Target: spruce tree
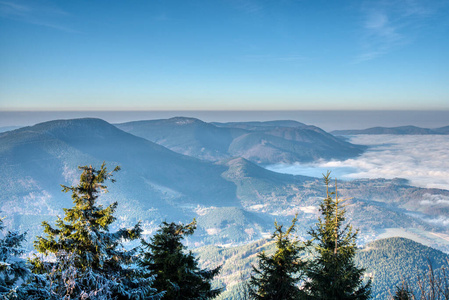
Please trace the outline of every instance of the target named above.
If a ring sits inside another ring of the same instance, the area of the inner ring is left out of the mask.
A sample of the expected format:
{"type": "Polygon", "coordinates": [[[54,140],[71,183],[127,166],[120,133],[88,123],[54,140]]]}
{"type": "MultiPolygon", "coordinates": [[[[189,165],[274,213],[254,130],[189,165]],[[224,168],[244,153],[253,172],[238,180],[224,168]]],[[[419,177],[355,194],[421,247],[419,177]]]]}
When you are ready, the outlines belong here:
{"type": "MultiPolygon", "coordinates": [[[[46,286],[40,289],[49,288],[52,295],[56,295],[61,298],[80,299],[143,299],[155,291],[150,286],[152,278],[144,279],[140,269],[134,267],[137,256],[137,248],[126,251],[121,243],[126,240],[134,240],[140,238],[141,232],[140,224],[136,224],[132,229],[121,229],[116,232],[109,232],[109,227],[115,220],[114,213],[117,206],[117,201],[105,208],[97,204],[97,200],[101,193],[107,192],[106,179],[114,183],[113,174],[121,168],[116,167],[112,172],[108,172],[104,162],[99,170],[89,166],[78,167],[83,171],[78,186],[62,186],[64,192],[71,192],[74,205],[72,208],[64,209],[65,217],[56,219],[56,227],[50,226],[47,222],[43,222],[44,231],[47,237],[39,237],[35,243],[35,248],[39,253],[53,257],[55,261],[50,262],[38,257],[32,260],[33,271],[37,273],[46,274],[46,286]]],[[[42,280],[32,283],[36,288],[30,291],[31,294],[36,292],[42,284],[42,280]]]]}
{"type": "Polygon", "coordinates": [[[158,230],[149,243],[142,240],[143,249],[140,265],[145,268],[149,269],[151,274],[156,276],[154,282],[154,286],[157,290],[165,292],[163,299],[174,300],[203,299],[212,299],[220,293],[222,289],[212,289],[211,282],[215,276],[219,273],[221,266],[211,270],[203,270],[198,267],[198,261],[194,256],[191,251],[186,252],[186,248],[181,242],[185,236],[192,235],[196,227],[196,220],[187,225],[163,222],[158,230]]]}
{"type": "Polygon", "coordinates": [[[304,299],[304,293],[299,289],[298,285],[302,279],[302,271],[304,264],[300,258],[300,253],[303,249],[299,242],[292,237],[297,219],[296,217],[292,220],[292,224],[284,233],[282,225],[275,224],[275,231],[271,237],[275,239],[276,247],[276,252],[270,256],[262,252],[258,254],[259,262],[258,267],[253,266],[254,275],[251,275],[249,292],[252,299],[277,300],[281,299],[286,300],[290,300],[304,299]]]}
{"type": "MultiPolygon", "coordinates": [[[[18,257],[26,251],[20,246],[25,240],[25,233],[21,233],[8,231],[2,239],[0,239],[0,299],[6,299],[13,298],[16,293],[16,289],[19,282],[25,280],[30,272],[24,260],[18,257]]],[[[0,231],[4,231],[3,219],[0,219],[0,231]]]]}
{"type": "Polygon", "coordinates": [[[308,293],[310,299],[334,300],[357,299],[369,299],[370,295],[370,291],[371,281],[364,283],[363,280],[364,269],[356,266],[354,262],[354,258],[356,251],[356,243],[357,231],[354,231],[350,224],[345,223],[345,211],[340,203],[345,200],[338,199],[337,188],[335,184],[335,192],[329,193],[330,175],[329,171],[324,177],[324,181],[326,185],[326,197],[320,205],[321,216],[316,224],[316,228],[308,231],[312,238],[308,244],[313,246],[314,256],[310,261],[306,269],[306,275],[308,278],[304,286],[304,290],[308,293]],[[335,195],[334,200],[331,195],[335,195]]]}
{"type": "Polygon", "coordinates": [[[414,299],[414,297],[407,284],[403,282],[404,283],[400,286],[396,286],[396,292],[394,296],[393,295],[393,300],[410,300],[414,299]]]}

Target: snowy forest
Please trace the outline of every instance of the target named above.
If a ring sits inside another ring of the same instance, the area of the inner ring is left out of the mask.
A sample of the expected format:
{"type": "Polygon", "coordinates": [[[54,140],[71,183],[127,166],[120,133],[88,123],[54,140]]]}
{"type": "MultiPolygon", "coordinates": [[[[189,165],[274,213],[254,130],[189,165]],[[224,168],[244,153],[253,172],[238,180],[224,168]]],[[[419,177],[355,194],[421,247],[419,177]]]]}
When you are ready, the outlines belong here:
{"type": "MultiPolygon", "coordinates": [[[[112,232],[108,230],[116,219],[113,214],[119,204],[116,202],[106,207],[98,204],[97,199],[104,193],[108,192],[106,182],[114,182],[113,174],[121,169],[117,166],[109,172],[104,162],[100,168],[89,166],[78,167],[82,172],[78,186],[62,186],[63,192],[71,193],[74,207],[64,209],[65,216],[53,225],[46,222],[42,223],[45,235],[34,240],[35,253],[27,259],[22,258],[26,251],[20,246],[26,240],[26,233],[8,231],[0,241],[0,296],[5,299],[215,299],[224,289],[214,283],[214,278],[220,273],[222,265],[207,270],[200,267],[196,256],[182,243],[185,237],[193,234],[196,228],[196,219],[188,224],[163,222],[155,234],[146,242],[142,237],[141,223],[112,232]],[[133,248],[125,247],[124,242],[136,241],[133,248]]],[[[320,205],[320,215],[314,227],[309,230],[310,240],[300,242],[295,235],[297,215],[288,228],[275,222],[272,236],[275,246],[275,253],[269,254],[262,251],[257,255],[258,263],[254,266],[249,280],[240,282],[238,293],[234,294],[234,299],[371,299],[371,278],[364,268],[355,263],[357,232],[345,218],[344,200],[338,197],[337,182],[333,191],[329,187],[331,179],[329,171],[324,177],[327,195],[320,205]]],[[[414,282],[403,281],[401,285],[393,287],[390,299],[449,299],[449,285],[445,273],[436,273],[429,264],[429,271],[414,282]]],[[[2,218],[0,226],[4,229],[2,218]]]]}

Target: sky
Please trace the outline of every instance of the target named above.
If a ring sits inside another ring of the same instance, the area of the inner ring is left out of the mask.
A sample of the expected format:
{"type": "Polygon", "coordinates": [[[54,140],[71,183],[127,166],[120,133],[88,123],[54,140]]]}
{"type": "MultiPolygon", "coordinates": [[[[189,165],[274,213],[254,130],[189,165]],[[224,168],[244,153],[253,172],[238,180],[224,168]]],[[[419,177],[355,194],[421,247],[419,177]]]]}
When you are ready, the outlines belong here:
{"type": "Polygon", "coordinates": [[[449,1],[435,0],[370,1],[224,0],[168,0],[98,1],[0,0],[0,111],[97,110],[374,110],[449,110],[449,1]]]}

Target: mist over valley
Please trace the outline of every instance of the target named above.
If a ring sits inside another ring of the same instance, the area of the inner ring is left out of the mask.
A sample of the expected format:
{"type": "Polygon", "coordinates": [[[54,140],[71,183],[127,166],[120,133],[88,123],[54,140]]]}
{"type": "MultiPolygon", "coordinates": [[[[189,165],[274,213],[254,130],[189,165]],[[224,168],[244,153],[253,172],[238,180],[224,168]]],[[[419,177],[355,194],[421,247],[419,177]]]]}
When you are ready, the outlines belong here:
{"type": "Polygon", "coordinates": [[[400,232],[447,251],[449,242],[441,237],[449,233],[446,220],[448,194],[446,177],[447,136],[355,136],[345,140],[330,134],[317,127],[294,121],[211,123],[192,118],[177,118],[133,122],[114,125],[98,119],[80,119],[52,121],[0,134],[1,165],[2,211],[13,217],[4,222],[13,229],[26,230],[30,225],[34,234],[39,232],[39,223],[46,218],[54,219],[63,208],[71,205],[70,197],[60,192],[60,184],[70,185],[77,181],[79,165],[106,163],[110,166],[120,165],[122,169],[117,176],[117,182],[109,187],[111,192],[101,197],[105,203],[115,200],[119,201],[119,218],[124,225],[143,220],[145,231],[150,234],[163,219],[177,219],[185,221],[198,217],[200,229],[195,241],[198,245],[212,243],[226,245],[245,243],[269,235],[274,220],[288,221],[297,212],[301,218],[301,234],[305,236],[318,211],[317,204],[324,195],[321,174],[329,170],[338,180],[343,197],[353,197],[348,207],[349,220],[361,230],[359,243],[363,244],[395,228],[401,228],[400,232]],[[440,238],[428,232],[441,232],[440,238]]]}
{"type": "MultiPolygon", "coordinates": [[[[230,248],[236,251],[256,251],[252,245],[269,243],[274,221],[287,224],[298,214],[298,237],[303,240],[308,238],[308,230],[315,224],[319,209],[318,205],[325,196],[322,174],[330,171],[338,180],[339,196],[351,198],[345,204],[348,222],[360,230],[357,242],[362,247],[378,239],[401,236],[449,253],[449,195],[447,176],[447,163],[449,139],[447,135],[357,135],[345,137],[334,136],[317,127],[294,121],[208,123],[195,118],[177,117],[173,118],[112,124],[100,119],[88,118],[51,121],[0,133],[0,209],[6,216],[4,223],[8,229],[28,232],[30,237],[42,234],[41,221],[53,222],[63,213],[62,209],[72,206],[70,196],[62,193],[60,185],[73,185],[79,181],[78,165],[99,165],[104,161],[110,169],[117,165],[123,169],[114,176],[117,181],[108,185],[109,192],[98,199],[104,206],[118,200],[116,227],[130,226],[141,220],[145,238],[151,237],[162,221],[188,222],[195,217],[199,225],[196,232],[187,242],[190,247],[198,248],[203,259],[209,255],[212,247],[230,248]]],[[[230,296],[235,279],[233,273],[224,272],[222,279],[229,287],[230,296]]],[[[380,296],[381,286],[392,284],[380,280],[377,284],[380,296]]],[[[32,238],[24,245],[32,251],[32,238]]],[[[248,275],[249,266],[247,261],[244,274],[248,275]]],[[[214,260],[204,260],[205,267],[214,260]]],[[[397,240],[388,240],[387,246],[397,240]]]]}
{"type": "Polygon", "coordinates": [[[318,176],[328,170],[332,170],[334,176],[347,180],[362,178],[385,178],[389,179],[402,178],[409,180],[411,185],[429,188],[449,189],[449,137],[445,135],[424,135],[374,134],[370,135],[362,134],[360,135],[347,136],[347,141],[355,144],[368,146],[365,152],[357,157],[344,160],[316,161],[309,164],[280,164],[267,166],[268,169],[278,172],[296,175],[318,176]]]}

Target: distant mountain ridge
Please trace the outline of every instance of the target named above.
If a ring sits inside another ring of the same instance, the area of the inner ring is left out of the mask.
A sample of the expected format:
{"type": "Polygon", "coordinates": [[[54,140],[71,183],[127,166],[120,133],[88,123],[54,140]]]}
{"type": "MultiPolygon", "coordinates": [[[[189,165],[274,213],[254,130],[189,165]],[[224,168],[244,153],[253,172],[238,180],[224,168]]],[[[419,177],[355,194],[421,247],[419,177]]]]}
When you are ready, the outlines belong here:
{"type": "Polygon", "coordinates": [[[31,237],[40,229],[38,225],[42,219],[52,220],[63,208],[72,206],[70,196],[61,192],[60,184],[71,185],[79,179],[77,166],[89,164],[99,167],[104,160],[110,169],[120,164],[122,171],[116,174],[117,184],[108,184],[110,192],[100,198],[104,201],[119,201],[119,215],[125,218],[121,221],[131,223],[141,220],[149,225],[156,220],[162,221],[168,214],[179,220],[189,220],[183,206],[193,203],[197,205],[240,206],[236,193],[235,185],[221,177],[225,167],[182,155],[144,139],[127,133],[100,119],[76,119],[46,122],[0,134],[0,202],[1,210],[9,216],[4,222],[7,226],[21,230],[30,230],[31,237]]]}
{"type": "Polygon", "coordinates": [[[23,127],[21,126],[3,126],[5,127],[0,127],[0,133],[14,130],[23,127]]]}
{"type": "Polygon", "coordinates": [[[218,127],[234,128],[238,128],[245,129],[250,131],[259,130],[263,130],[268,127],[272,128],[273,127],[286,127],[295,128],[306,127],[307,125],[303,123],[297,121],[291,120],[276,120],[272,121],[263,121],[241,122],[225,122],[227,123],[219,122],[212,122],[211,124],[215,125],[218,127]]]}
{"type": "Polygon", "coordinates": [[[239,129],[221,128],[194,118],[178,117],[169,119],[153,120],[129,122],[128,123],[116,124],[117,128],[161,145],[179,153],[207,160],[219,160],[230,156],[227,152],[229,145],[233,139],[247,132],[239,129]]]}
{"type": "MultiPolygon", "coordinates": [[[[40,222],[44,220],[51,222],[66,208],[72,206],[70,196],[61,192],[60,184],[71,185],[78,183],[80,173],[77,167],[84,165],[100,166],[104,160],[110,169],[119,164],[123,169],[115,175],[117,182],[108,186],[110,192],[100,197],[103,204],[118,201],[117,226],[123,227],[141,221],[146,235],[151,233],[164,220],[185,222],[198,218],[197,243],[234,244],[245,243],[268,235],[274,220],[287,223],[297,212],[302,223],[297,233],[305,236],[307,228],[315,221],[319,202],[326,195],[321,178],[283,174],[268,170],[243,157],[231,157],[215,162],[202,160],[174,152],[162,146],[124,131],[100,119],[75,119],[50,121],[0,134],[0,209],[7,217],[4,221],[7,228],[28,231],[32,237],[40,233],[40,222]]],[[[412,187],[406,180],[366,179],[368,180],[339,181],[339,194],[354,198],[347,202],[348,218],[355,227],[361,229],[360,242],[365,243],[387,230],[398,228],[411,229],[417,235],[424,237],[428,244],[444,249],[449,249],[448,243],[443,234],[449,234],[448,228],[436,220],[445,217],[449,211],[445,204],[449,198],[449,191],[412,187]],[[442,233],[442,238],[428,232],[442,233]]],[[[265,135],[264,131],[247,131],[233,128],[218,128],[220,133],[239,134],[243,131],[242,142],[249,136],[256,138],[263,134],[264,138],[281,139],[287,143],[289,139],[308,138],[305,134],[296,135],[298,128],[286,127],[281,130],[277,127],[268,126],[271,135],[265,135]]],[[[190,128],[194,124],[200,128],[217,129],[212,125],[200,121],[182,119],[175,120],[190,128]]],[[[315,137],[313,126],[305,126],[307,133],[315,137]]],[[[316,146],[320,146],[320,139],[315,139],[316,146]]],[[[330,140],[324,134],[324,144],[330,140]]]]}
{"type": "Polygon", "coordinates": [[[296,121],[241,122],[221,123],[208,123],[193,118],[178,117],[169,119],[141,121],[116,124],[117,127],[125,131],[152,141],[179,153],[212,161],[218,161],[222,159],[234,157],[242,157],[258,164],[268,164],[302,162],[309,162],[319,159],[345,159],[360,155],[364,150],[365,146],[355,145],[337,138],[315,126],[306,125],[296,121]]]}
{"type": "MultiPolygon", "coordinates": [[[[123,168],[137,170],[158,185],[165,185],[188,195],[193,195],[197,198],[201,198],[204,193],[213,186],[217,199],[231,199],[233,194],[229,192],[230,185],[218,175],[224,171],[220,166],[201,161],[191,157],[181,155],[159,145],[127,133],[100,119],[87,119],[61,120],[47,122],[0,134],[1,141],[13,140],[12,159],[16,160],[20,158],[29,160],[32,156],[20,157],[20,144],[26,141],[34,147],[48,150],[41,155],[47,155],[53,159],[58,159],[57,153],[53,153],[54,149],[47,149],[49,143],[60,144],[60,148],[67,147],[88,155],[97,161],[102,160],[120,162],[123,168]],[[191,180],[198,180],[197,186],[184,184],[186,176],[191,180]],[[216,177],[210,176],[213,169],[216,177]],[[147,172],[147,168],[151,168],[151,172],[147,172]],[[206,184],[212,179],[213,183],[206,184]],[[224,191],[223,196],[220,191],[224,191]]],[[[26,167],[32,169],[33,160],[26,167]]],[[[2,160],[9,157],[2,155],[2,160]]]]}
{"type": "Polygon", "coordinates": [[[434,134],[439,135],[449,135],[449,126],[442,127],[433,129],[423,128],[409,125],[411,126],[387,127],[374,127],[366,129],[360,130],[337,130],[330,132],[334,135],[347,135],[370,134],[386,134],[407,135],[430,135],[434,134]]]}

